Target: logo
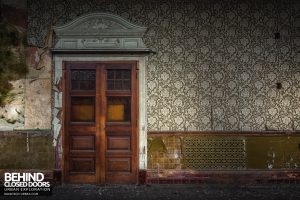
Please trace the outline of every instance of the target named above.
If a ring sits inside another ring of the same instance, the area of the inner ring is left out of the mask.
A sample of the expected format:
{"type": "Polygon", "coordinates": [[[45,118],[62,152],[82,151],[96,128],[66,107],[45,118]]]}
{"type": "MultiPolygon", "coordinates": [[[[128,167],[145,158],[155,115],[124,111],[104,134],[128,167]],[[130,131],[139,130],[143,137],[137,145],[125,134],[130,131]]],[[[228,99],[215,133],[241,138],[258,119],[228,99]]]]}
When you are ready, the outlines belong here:
{"type": "Polygon", "coordinates": [[[2,188],[1,189],[1,194],[7,196],[33,196],[46,195],[50,195],[51,193],[51,187],[50,182],[46,181],[44,181],[44,177],[45,178],[43,173],[4,173],[4,183],[2,188]]]}

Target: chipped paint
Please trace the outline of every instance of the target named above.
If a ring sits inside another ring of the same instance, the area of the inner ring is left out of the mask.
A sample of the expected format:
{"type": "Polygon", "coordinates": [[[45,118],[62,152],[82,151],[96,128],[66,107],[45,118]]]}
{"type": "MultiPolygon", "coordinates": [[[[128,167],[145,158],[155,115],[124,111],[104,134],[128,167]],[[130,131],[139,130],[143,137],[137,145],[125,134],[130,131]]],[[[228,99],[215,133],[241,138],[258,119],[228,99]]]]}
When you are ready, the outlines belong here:
{"type": "Polygon", "coordinates": [[[55,108],[62,108],[62,92],[54,92],[55,102],[54,106],[55,104],[55,108]]]}
{"type": "Polygon", "coordinates": [[[60,67],[55,67],[54,74],[54,85],[60,84],[58,83],[61,81],[62,75],[62,68],[60,67]]]}
{"type": "MultiPolygon", "coordinates": [[[[62,78],[62,68],[57,66],[54,67],[53,86],[52,88],[54,97],[53,117],[52,123],[53,135],[53,146],[58,146],[57,151],[57,153],[56,151],[58,157],[61,158],[62,151],[62,147],[60,147],[61,143],[60,141],[61,139],[61,126],[62,128],[61,118],[60,114],[62,109],[62,93],[60,85],[62,78]]],[[[58,63],[56,62],[54,61],[54,63],[58,63]]]]}

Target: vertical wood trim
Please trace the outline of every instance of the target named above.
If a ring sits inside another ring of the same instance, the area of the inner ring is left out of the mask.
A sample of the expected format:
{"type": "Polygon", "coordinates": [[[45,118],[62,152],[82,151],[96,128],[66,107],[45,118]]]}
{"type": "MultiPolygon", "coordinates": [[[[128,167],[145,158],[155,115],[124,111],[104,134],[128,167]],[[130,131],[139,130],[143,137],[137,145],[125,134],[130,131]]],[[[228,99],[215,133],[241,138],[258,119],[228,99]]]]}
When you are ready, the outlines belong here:
{"type": "Polygon", "coordinates": [[[135,62],[132,66],[132,79],[131,86],[132,84],[131,101],[131,141],[132,147],[131,151],[132,155],[132,172],[135,177],[137,177],[137,170],[136,172],[137,166],[136,168],[137,162],[137,158],[136,154],[137,150],[137,142],[136,137],[137,139],[137,133],[136,129],[137,125],[137,120],[136,111],[137,107],[136,90],[137,86],[136,85],[137,75],[136,64],[135,62]]]}
{"type": "Polygon", "coordinates": [[[135,90],[136,98],[135,96],[136,102],[136,124],[135,129],[136,129],[135,133],[136,137],[135,139],[136,149],[135,156],[136,154],[136,163],[135,161],[136,169],[136,178],[137,178],[136,182],[139,183],[139,175],[138,177],[139,171],[139,154],[140,150],[139,145],[139,132],[140,128],[139,126],[140,122],[139,117],[139,68],[139,62],[136,62],[136,68],[135,72],[136,76],[136,84],[135,82],[136,88],[136,92],[135,90]]]}
{"type": "MultiPolygon", "coordinates": [[[[65,106],[66,104],[65,100],[66,96],[66,85],[65,87],[66,81],[66,75],[64,63],[63,61],[62,66],[62,75],[61,79],[62,83],[62,108],[61,119],[61,123],[62,127],[61,128],[62,146],[62,158],[61,162],[62,174],[62,182],[64,182],[65,176],[65,168],[66,164],[65,161],[66,157],[65,153],[65,139],[66,141],[65,135],[65,131],[66,125],[65,127],[66,118],[65,120],[66,114],[65,106]]],[[[58,149],[56,146],[56,150],[58,151],[58,149]]],[[[57,143],[56,143],[57,145],[59,144],[57,143]]]]}
{"type": "Polygon", "coordinates": [[[96,155],[95,159],[96,179],[97,182],[101,182],[101,165],[100,167],[101,159],[101,146],[102,148],[101,141],[101,129],[102,125],[100,123],[96,123],[101,121],[101,106],[102,108],[101,101],[101,87],[102,85],[101,81],[102,79],[101,74],[101,70],[99,67],[99,65],[97,65],[96,70],[96,74],[95,99],[96,106],[95,111],[95,123],[96,127],[95,136],[95,150],[96,148],[95,157],[96,155]]]}
{"type": "Polygon", "coordinates": [[[62,135],[64,147],[63,145],[63,157],[64,155],[63,162],[64,168],[63,172],[63,176],[66,180],[64,181],[69,181],[69,138],[68,129],[70,117],[70,113],[68,111],[70,107],[69,96],[69,82],[70,72],[69,68],[66,68],[66,64],[67,63],[63,62],[63,70],[62,74],[63,88],[63,102],[62,106],[63,112],[63,116],[64,122],[62,123],[63,125],[63,130],[62,128],[63,133],[62,135]]]}
{"type": "Polygon", "coordinates": [[[100,149],[100,159],[101,161],[99,167],[100,165],[100,181],[101,183],[105,183],[105,174],[106,168],[105,164],[106,156],[105,157],[106,149],[106,137],[105,133],[106,113],[106,72],[103,64],[101,64],[99,70],[100,68],[100,103],[100,149]]]}

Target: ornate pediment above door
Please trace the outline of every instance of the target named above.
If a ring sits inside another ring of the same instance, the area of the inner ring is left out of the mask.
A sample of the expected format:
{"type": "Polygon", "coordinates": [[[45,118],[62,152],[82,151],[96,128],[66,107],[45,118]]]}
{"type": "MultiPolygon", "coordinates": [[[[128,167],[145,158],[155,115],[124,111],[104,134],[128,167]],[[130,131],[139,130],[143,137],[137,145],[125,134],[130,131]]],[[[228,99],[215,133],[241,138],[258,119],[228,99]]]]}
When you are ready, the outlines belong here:
{"type": "Polygon", "coordinates": [[[97,52],[151,52],[144,44],[142,39],[147,27],[137,26],[127,21],[127,20],[116,15],[105,13],[92,13],[81,16],[74,20],[62,26],[54,26],[55,37],[54,40],[54,47],[51,51],[58,52],[97,52]]]}

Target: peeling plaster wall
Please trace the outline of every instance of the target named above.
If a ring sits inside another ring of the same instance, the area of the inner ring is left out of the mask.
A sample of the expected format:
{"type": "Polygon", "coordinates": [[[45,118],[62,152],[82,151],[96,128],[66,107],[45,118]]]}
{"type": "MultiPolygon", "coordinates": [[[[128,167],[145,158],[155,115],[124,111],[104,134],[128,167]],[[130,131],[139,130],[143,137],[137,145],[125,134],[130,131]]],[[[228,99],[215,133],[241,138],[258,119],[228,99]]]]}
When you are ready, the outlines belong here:
{"type": "Polygon", "coordinates": [[[62,148],[62,129],[61,131],[63,121],[62,106],[62,71],[63,73],[61,61],[59,64],[54,57],[54,67],[55,65],[53,72],[53,86],[52,90],[53,98],[53,105],[52,120],[53,140],[53,147],[54,145],[56,149],[55,152],[57,159],[58,157],[58,162],[55,163],[55,168],[60,168],[61,164],[62,154],[63,153],[62,148]]]}
{"type": "MultiPolygon", "coordinates": [[[[26,78],[22,77],[18,80],[10,81],[12,88],[9,92],[3,104],[0,108],[0,131],[3,131],[17,129],[24,129],[24,125],[25,99],[25,86],[26,78]]],[[[27,24],[26,22],[27,12],[26,4],[27,0],[11,1],[3,0],[1,2],[1,11],[0,11],[3,21],[7,22],[17,28],[20,33],[26,32],[27,24]],[[21,5],[15,5],[19,3],[21,5]]],[[[21,46],[16,47],[11,47],[12,52],[17,52],[17,48],[21,48],[21,46]]]]}
{"type": "Polygon", "coordinates": [[[21,80],[11,81],[12,86],[12,90],[10,91],[6,100],[7,104],[5,106],[1,107],[0,108],[0,130],[24,129],[24,124],[25,96],[25,79],[19,79],[21,80]]]}
{"type": "MultiPolygon", "coordinates": [[[[25,46],[26,56],[26,61],[29,71],[23,79],[12,81],[13,88],[9,94],[6,105],[0,108],[0,131],[7,130],[38,129],[51,129],[51,86],[52,68],[51,53],[47,50],[35,47],[31,47],[25,46]]],[[[1,15],[4,20],[12,24],[20,30],[26,32],[27,30],[27,0],[17,0],[9,1],[5,0],[1,2],[1,15]]]]}
{"type": "MultiPolygon", "coordinates": [[[[107,12],[119,15],[134,23],[149,27],[144,39],[147,46],[158,53],[150,56],[147,65],[147,120],[148,130],[155,131],[168,131],[237,130],[300,130],[300,62],[299,58],[300,40],[299,1],[289,0],[250,1],[244,0],[218,1],[205,0],[191,1],[168,0],[156,1],[140,1],[135,0],[125,1],[95,1],[47,0],[35,1],[29,0],[29,21],[28,40],[32,45],[43,46],[43,39],[47,33],[47,29],[54,20],[56,25],[61,25],[75,18],[79,15],[91,12],[107,12]],[[280,32],[280,38],[276,41],[274,37],[275,32],[280,32]],[[276,83],[282,83],[282,89],[276,89],[276,83]]],[[[59,94],[55,94],[55,98],[59,98],[59,94]]]]}
{"type": "Polygon", "coordinates": [[[28,74],[26,75],[25,104],[25,129],[51,129],[51,92],[52,80],[51,81],[52,74],[52,56],[50,52],[39,48],[31,47],[29,53],[30,51],[30,57],[28,58],[30,61],[28,74]]]}

